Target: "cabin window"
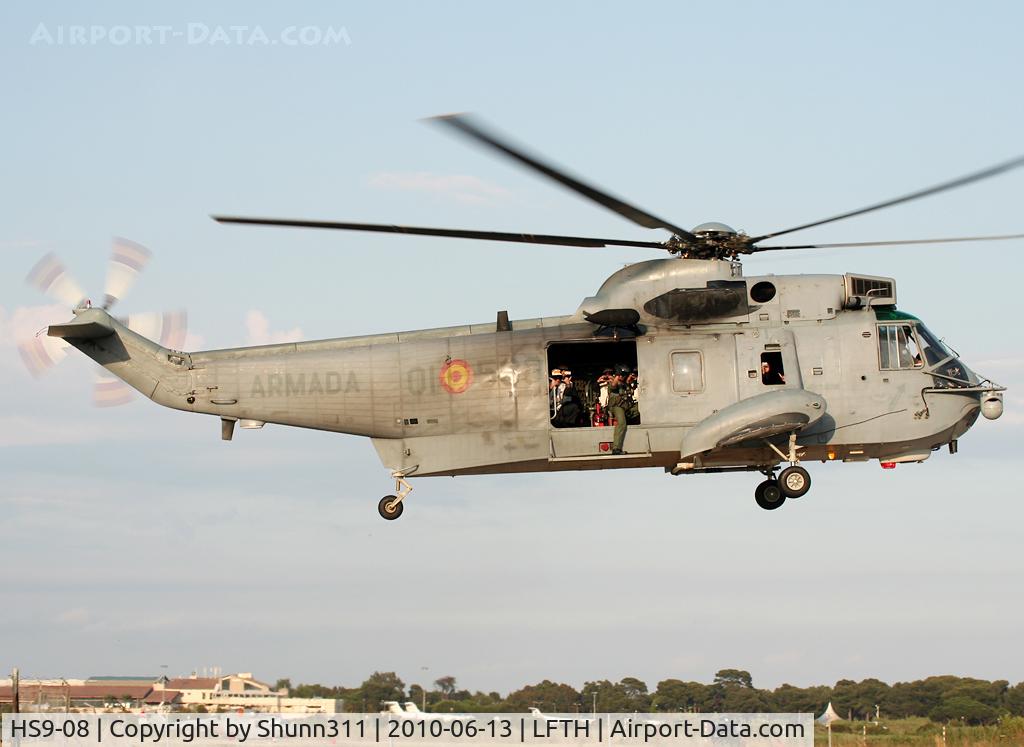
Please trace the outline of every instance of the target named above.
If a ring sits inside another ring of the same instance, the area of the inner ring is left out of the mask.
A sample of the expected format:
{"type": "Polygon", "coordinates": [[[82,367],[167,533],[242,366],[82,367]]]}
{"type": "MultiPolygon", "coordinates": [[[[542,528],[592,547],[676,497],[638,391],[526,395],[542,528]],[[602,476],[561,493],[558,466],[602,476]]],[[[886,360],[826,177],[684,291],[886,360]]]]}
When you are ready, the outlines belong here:
{"type": "Polygon", "coordinates": [[[880,370],[894,370],[920,368],[923,364],[921,352],[915,335],[912,326],[908,324],[888,324],[878,326],[879,362],[880,370]]]}
{"type": "Polygon", "coordinates": [[[761,353],[761,376],[762,384],[772,386],[784,385],[786,382],[782,355],[781,351],[770,351],[761,353]]]}
{"type": "Polygon", "coordinates": [[[703,372],[701,352],[675,352],[671,353],[672,377],[672,383],[673,391],[686,394],[697,392],[703,390],[703,372]]]}

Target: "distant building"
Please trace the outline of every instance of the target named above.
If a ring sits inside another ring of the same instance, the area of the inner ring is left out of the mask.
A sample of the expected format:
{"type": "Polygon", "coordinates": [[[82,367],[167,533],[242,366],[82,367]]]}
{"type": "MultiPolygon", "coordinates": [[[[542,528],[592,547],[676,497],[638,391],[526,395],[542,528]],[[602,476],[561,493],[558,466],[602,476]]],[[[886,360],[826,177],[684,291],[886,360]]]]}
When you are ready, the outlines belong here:
{"type": "Polygon", "coordinates": [[[162,689],[180,693],[180,703],[183,707],[194,706],[204,706],[208,711],[242,709],[246,710],[303,713],[337,713],[343,711],[343,701],[323,698],[291,698],[286,688],[275,690],[268,684],[255,679],[252,673],[243,672],[214,678],[204,677],[174,678],[154,685],[154,694],[162,689]]]}
{"type": "MultiPolygon", "coordinates": [[[[156,710],[205,710],[209,712],[246,711],[301,713],[337,713],[343,711],[343,701],[324,698],[291,698],[287,689],[273,690],[271,686],[254,678],[252,673],[239,673],[212,677],[167,678],[163,677],[97,677],[86,680],[20,680],[19,699],[23,711],[42,711],[71,709],[93,711],[128,710],[133,711],[156,710]]],[[[0,704],[10,704],[13,699],[12,681],[0,679],[0,704]]]]}
{"type": "MultiPolygon", "coordinates": [[[[52,679],[46,680],[29,680],[22,678],[20,682],[19,697],[22,710],[61,710],[67,708],[120,709],[138,708],[152,688],[154,680],[142,681],[135,679],[105,678],[101,680],[52,679]]],[[[0,681],[0,704],[10,704],[13,700],[13,687],[10,679],[0,681]]]]}

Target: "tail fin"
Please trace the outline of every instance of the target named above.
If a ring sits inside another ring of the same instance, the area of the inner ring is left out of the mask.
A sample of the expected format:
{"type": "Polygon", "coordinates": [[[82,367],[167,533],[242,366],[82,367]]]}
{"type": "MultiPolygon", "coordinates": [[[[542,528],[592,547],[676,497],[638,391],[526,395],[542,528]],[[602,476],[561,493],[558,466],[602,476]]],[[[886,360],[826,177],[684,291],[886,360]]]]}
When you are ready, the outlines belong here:
{"type": "Polygon", "coordinates": [[[74,339],[98,339],[114,334],[115,329],[107,319],[99,318],[86,319],[79,318],[63,324],[50,325],[47,332],[48,336],[69,340],[74,339]]]}

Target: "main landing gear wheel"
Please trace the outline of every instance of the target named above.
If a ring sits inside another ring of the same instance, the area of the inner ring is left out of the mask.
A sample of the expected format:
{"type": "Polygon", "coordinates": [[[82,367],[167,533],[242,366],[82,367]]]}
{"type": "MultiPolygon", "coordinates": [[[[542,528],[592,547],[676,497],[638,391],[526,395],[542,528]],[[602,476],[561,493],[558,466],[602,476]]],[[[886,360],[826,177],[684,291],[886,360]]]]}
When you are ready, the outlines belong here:
{"type": "Polygon", "coordinates": [[[394,520],[399,518],[403,512],[403,503],[399,501],[397,496],[393,495],[389,495],[382,498],[378,505],[379,514],[386,520],[394,520]]]}
{"type": "Polygon", "coordinates": [[[378,511],[382,518],[389,521],[397,519],[402,515],[404,509],[403,507],[405,498],[409,495],[413,488],[405,479],[405,472],[395,470],[391,475],[395,479],[396,489],[396,495],[388,495],[381,499],[378,505],[378,511]]]}
{"type": "Polygon", "coordinates": [[[804,495],[809,491],[811,484],[811,479],[807,470],[799,466],[794,465],[783,470],[778,477],[778,483],[785,497],[790,498],[798,498],[804,495]]]}
{"type": "Polygon", "coordinates": [[[755,502],[762,508],[766,510],[773,510],[779,507],[785,502],[786,498],[782,491],[779,482],[773,479],[768,479],[758,485],[755,491],[755,502]]]}

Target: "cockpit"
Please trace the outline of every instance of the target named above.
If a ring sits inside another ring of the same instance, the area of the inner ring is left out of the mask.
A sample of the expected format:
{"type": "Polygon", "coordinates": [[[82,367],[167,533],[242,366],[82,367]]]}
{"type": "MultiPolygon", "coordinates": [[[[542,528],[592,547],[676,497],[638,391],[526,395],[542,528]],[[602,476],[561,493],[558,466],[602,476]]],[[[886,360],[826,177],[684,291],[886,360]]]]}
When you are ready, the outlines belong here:
{"type": "Polygon", "coordinates": [[[880,314],[877,328],[879,369],[885,371],[916,369],[932,374],[935,388],[959,388],[976,386],[979,382],[978,377],[958,359],[958,355],[948,347],[919,320],[907,314],[896,313],[880,314]]]}

